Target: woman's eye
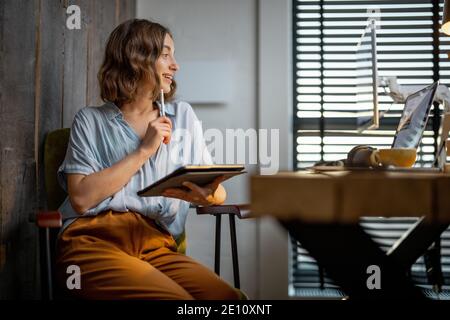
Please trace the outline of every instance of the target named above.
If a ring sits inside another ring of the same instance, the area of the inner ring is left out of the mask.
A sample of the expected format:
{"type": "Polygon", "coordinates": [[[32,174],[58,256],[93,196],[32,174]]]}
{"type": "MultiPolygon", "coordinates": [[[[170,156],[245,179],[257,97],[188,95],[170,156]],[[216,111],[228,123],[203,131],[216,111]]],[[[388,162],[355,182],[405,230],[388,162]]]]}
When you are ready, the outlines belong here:
{"type": "Polygon", "coordinates": [[[162,54],[162,57],[166,59],[167,58],[169,57],[169,54],[162,54]]]}

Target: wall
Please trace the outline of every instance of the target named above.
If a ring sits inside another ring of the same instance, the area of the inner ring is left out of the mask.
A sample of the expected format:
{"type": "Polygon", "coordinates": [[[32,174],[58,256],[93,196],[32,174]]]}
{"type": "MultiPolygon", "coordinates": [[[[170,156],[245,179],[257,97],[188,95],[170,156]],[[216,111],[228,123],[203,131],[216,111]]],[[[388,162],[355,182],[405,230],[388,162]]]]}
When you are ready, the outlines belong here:
{"type": "Polygon", "coordinates": [[[115,26],[122,21],[135,16],[135,1],[123,0],[81,0],[77,1],[15,0],[1,0],[0,5],[0,124],[1,131],[0,151],[0,299],[22,298],[31,299],[39,297],[39,277],[36,227],[28,220],[29,216],[46,207],[45,192],[43,187],[42,150],[44,137],[49,131],[63,127],[70,127],[75,112],[84,106],[96,104],[99,100],[96,76],[101,61],[106,38],[115,26]],[[66,8],[73,3],[80,7],[82,22],[80,30],[66,28],[66,8]]]}
{"type": "MultiPolygon", "coordinates": [[[[180,64],[180,72],[183,67],[183,61],[202,60],[210,60],[223,61],[231,66],[229,76],[233,83],[233,88],[227,102],[223,104],[193,104],[194,110],[203,123],[204,129],[217,128],[224,134],[226,129],[242,129],[257,128],[257,8],[257,0],[190,0],[186,1],[172,0],[137,0],[137,16],[157,21],[170,28],[175,38],[175,55],[180,64]]],[[[252,298],[258,297],[257,287],[258,277],[257,260],[258,262],[257,227],[257,222],[253,220],[237,220],[237,231],[241,285],[244,291],[252,298]]],[[[214,263],[214,217],[197,216],[193,210],[187,222],[188,254],[213,269],[214,263]]],[[[244,177],[237,177],[225,183],[228,194],[227,203],[248,203],[248,175],[244,177]]],[[[228,282],[233,283],[228,223],[226,217],[222,222],[222,235],[221,274],[228,282]]],[[[256,172],[255,166],[247,165],[249,173],[256,172]]],[[[214,69],[211,69],[211,81],[214,81],[214,69]]],[[[195,80],[195,73],[191,77],[195,80]]]]}
{"type": "MultiPolygon", "coordinates": [[[[259,82],[260,86],[258,92],[258,127],[263,128],[276,128],[280,130],[279,155],[280,170],[292,171],[293,148],[293,119],[292,64],[292,21],[291,17],[292,7],[292,0],[259,0],[259,44],[258,48],[259,56],[259,82]]],[[[264,299],[288,299],[289,271],[289,245],[287,232],[275,221],[270,218],[265,218],[260,221],[258,232],[258,242],[261,248],[261,252],[258,263],[260,267],[259,278],[259,298],[264,299]]]]}

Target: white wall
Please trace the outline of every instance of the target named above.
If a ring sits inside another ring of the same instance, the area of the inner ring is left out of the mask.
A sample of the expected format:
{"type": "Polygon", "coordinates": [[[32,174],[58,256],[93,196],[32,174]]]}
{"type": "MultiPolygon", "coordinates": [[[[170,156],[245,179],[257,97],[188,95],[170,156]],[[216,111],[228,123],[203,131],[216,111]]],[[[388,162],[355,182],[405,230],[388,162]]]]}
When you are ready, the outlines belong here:
{"type": "MultiPolygon", "coordinates": [[[[228,100],[224,105],[210,104],[193,105],[197,115],[203,122],[203,129],[216,128],[225,133],[225,129],[274,128],[280,129],[280,169],[290,169],[292,147],[291,106],[290,72],[289,21],[290,0],[137,0],[137,16],[159,22],[168,27],[173,32],[175,43],[175,56],[183,68],[182,61],[199,60],[215,60],[222,61],[232,66],[228,76],[234,84],[228,100]]],[[[237,220],[237,232],[241,281],[241,287],[252,299],[287,299],[288,242],[286,233],[274,222],[269,219],[259,220],[237,220]]],[[[193,210],[187,222],[188,254],[213,269],[214,263],[214,217],[198,217],[193,210]]],[[[225,184],[228,194],[227,203],[247,203],[249,199],[249,178],[251,173],[258,173],[257,166],[247,165],[248,175],[235,178],[225,184]]],[[[222,220],[222,233],[221,276],[229,282],[233,283],[228,221],[224,216],[222,220]]]]}

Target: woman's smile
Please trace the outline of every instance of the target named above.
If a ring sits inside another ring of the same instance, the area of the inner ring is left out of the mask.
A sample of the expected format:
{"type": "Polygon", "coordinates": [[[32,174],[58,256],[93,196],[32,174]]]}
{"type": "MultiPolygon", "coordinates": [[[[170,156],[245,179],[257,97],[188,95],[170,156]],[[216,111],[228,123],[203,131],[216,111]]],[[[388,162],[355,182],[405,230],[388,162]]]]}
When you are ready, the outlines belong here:
{"type": "Polygon", "coordinates": [[[171,84],[172,86],[174,75],[178,71],[179,67],[176,61],[174,55],[174,44],[173,40],[170,35],[167,34],[164,40],[163,49],[159,57],[156,62],[156,68],[158,72],[160,78],[161,86],[163,90],[167,95],[172,89],[171,84]]]}
{"type": "Polygon", "coordinates": [[[164,81],[165,81],[170,84],[172,83],[173,76],[172,74],[164,73],[163,76],[164,81]]]}

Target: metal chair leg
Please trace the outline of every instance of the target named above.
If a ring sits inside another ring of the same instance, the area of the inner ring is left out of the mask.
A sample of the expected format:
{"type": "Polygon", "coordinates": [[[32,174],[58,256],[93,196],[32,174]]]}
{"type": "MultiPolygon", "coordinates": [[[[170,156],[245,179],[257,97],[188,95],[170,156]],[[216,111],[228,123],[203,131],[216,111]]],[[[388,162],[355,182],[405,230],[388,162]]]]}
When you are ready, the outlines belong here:
{"type": "Polygon", "coordinates": [[[216,274],[220,276],[220,259],[221,239],[221,216],[220,214],[216,214],[216,222],[215,241],[215,256],[214,269],[216,274]]]}
{"type": "Polygon", "coordinates": [[[235,288],[240,289],[240,280],[239,273],[238,256],[237,245],[236,234],[235,219],[234,214],[229,214],[230,230],[231,241],[232,257],[233,268],[234,282],[235,288]]]}
{"type": "Polygon", "coordinates": [[[53,299],[52,264],[51,260],[50,237],[50,228],[42,228],[39,230],[40,252],[41,283],[42,289],[42,298],[48,301],[53,299]]]}

